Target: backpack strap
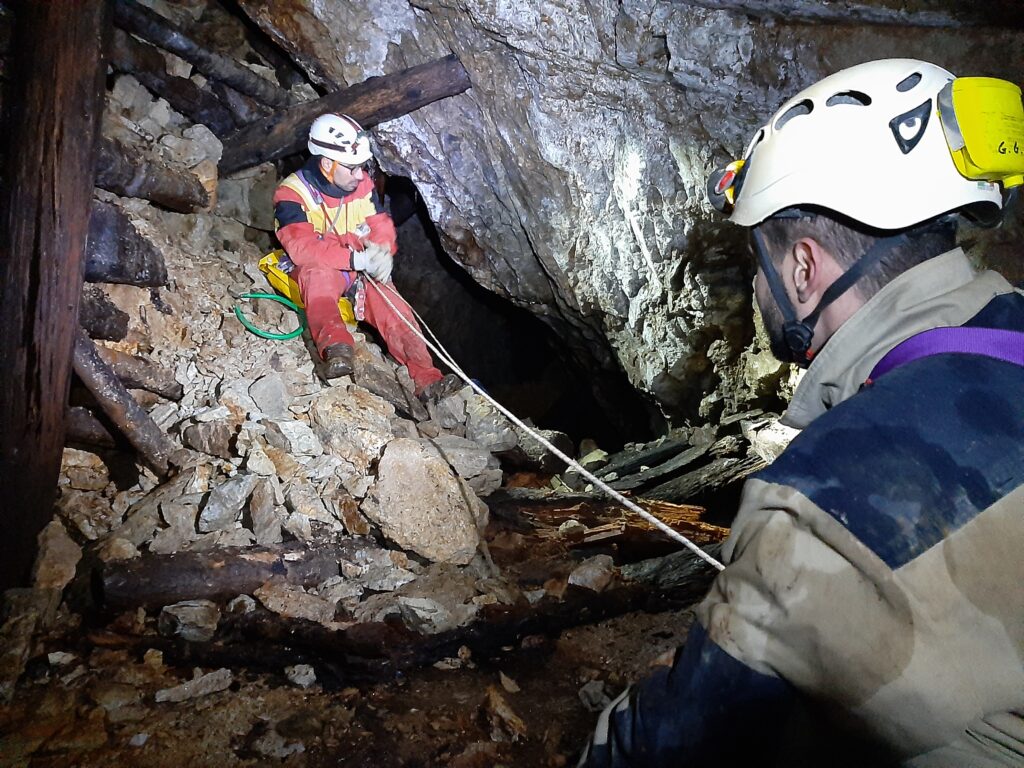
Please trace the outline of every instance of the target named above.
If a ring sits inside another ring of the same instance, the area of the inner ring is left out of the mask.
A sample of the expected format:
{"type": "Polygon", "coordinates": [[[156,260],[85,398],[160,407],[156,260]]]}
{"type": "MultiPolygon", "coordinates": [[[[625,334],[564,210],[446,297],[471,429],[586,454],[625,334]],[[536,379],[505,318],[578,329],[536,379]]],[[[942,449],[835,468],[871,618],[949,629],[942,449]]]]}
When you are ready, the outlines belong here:
{"type": "Polygon", "coordinates": [[[869,384],[892,370],[915,360],[935,355],[952,353],[980,355],[1024,366],[1024,332],[999,329],[961,326],[934,328],[915,335],[900,343],[886,354],[873,369],[867,380],[869,384]]]}

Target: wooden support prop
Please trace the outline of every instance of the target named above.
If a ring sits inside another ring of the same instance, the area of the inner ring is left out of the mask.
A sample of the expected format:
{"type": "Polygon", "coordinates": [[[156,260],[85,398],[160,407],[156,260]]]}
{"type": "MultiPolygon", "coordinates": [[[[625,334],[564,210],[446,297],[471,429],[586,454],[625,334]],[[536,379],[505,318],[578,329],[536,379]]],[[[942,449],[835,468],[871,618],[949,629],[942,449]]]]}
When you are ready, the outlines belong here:
{"type": "Polygon", "coordinates": [[[317,116],[330,112],[341,112],[349,115],[368,128],[380,123],[397,118],[433,102],[466,91],[471,85],[468,74],[456,56],[453,55],[386,76],[371,78],[355,86],[291,108],[241,130],[225,142],[220,167],[223,175],[295,153],[306,145],[309,127],[317,116]]]}
{"type": "Polygon", "coordinates": [[[133,0],[115,0],[115,21],[119,27],[180,57],[193,64],[198,71],[210,78],[218,80],[266,105],[279,108],[288,106],[294,101],[289,93],[243,66],[230,57],[212,51],[200,45],[169,20],[133,0]]]}
{"type": "Polygon", "coordinates": [[[351,560],[356,550],[367,547],[367,541],[351,539],[338,546],[311,549],[301,544],[288,545],[277,548],[226,548],[204,552],[182,552],[164,555],[148,555],[128,561],[112,561],[103,565],[99,581],[101,590],[100,599],[104,607],[116,610],[138,607],[154,608],[189,599],[228,600],[240,594],[250,594],[273,577],[278,577],[293,585],[313,586],[340,574],[339,560],[344,556],[351,560]]]}
{"type": "Polygon", "coordinates": [[[110,12],[106,0],[52,0],[20,4],[12,42],[12,76],[5,85],[6,153],[0,191],[0,395],[0,527],[0,590],[27,583],[35,554],[37,533],[51,520],[64,440],[66,408],[71,372],[71,350],[78,327],[78,313],[94,171],[94,146],[103,106],[105,36],[110,12]]]}
{"type": "Polygon", "coordinates": [[[96,185],[118,195],[146,199],[175,211],[187,213],[201,211],[210,205],[209,194],[196,175],[187,171],[179,171],[167,165],[145,157],[135,149],[103,137],[98,146],[96,185]]]}
{"type": "Polygon", "coordinates": [[[128,330],[129,316],[110,301],[101,288],[93,285],[86,285],[82,290],[78,319],[80,324],[90,338],[111,341],[121,341],[126,337],[128,330]]]}
{"type": "Polygon", "coordinates": [[[79,331],[74,342],[74,371],[100,404],[106,414],[153,469],[165,477],[170,471],[169,460],[174,449],[167,437],[134,399],[121,382],[103,361],[98,352],[96,346],[83,331],[79,331]]]}
{"type": "Polygon", "coordinates": [[[210,80],[206,86],[212,93],[231,112],[233,120],[240,126],[251,124],[263,119],[274,111],[225,84],[215,80],[210,80]]]}
{"type": "Polygon", "coordinates": [[[97,346],[97,353],[127,388],[145,390],[176,401],[183,397],[183,386],[175,380],[173,372],[146,359],[103,347],[97,346]]]}
{"type": "Polygon", "coordinates": [[[167,285],[168,277],[163,255],[147,240],[140,235],[126,214],[119,207],[94,199],[89,226],[85,271],[85,281],[134,285],[140,287],[159,287],[167,285]]]}
{"type": "Polygon", "coordinates": [[[67,422],[66,443],[70,445],[75,444],[107,448],[116,447],[117,439],[91,411],[84,407],[76,406],[68,409],[67,422]]]}
{"type": "Polygon", "coordinates": [[[167,73],[164,56],[155,48],[137,40],[131,35],[119,29],[114,29],[110,53],[111,63],[116,70],[132,75],[145,87],[154,94],[165,99],[171,107],[196,123],[204,124],[216,135],[222,138],[235,130],[237,126],[230,111],[212,94],[204,90],[189,79],[167,73]]]}

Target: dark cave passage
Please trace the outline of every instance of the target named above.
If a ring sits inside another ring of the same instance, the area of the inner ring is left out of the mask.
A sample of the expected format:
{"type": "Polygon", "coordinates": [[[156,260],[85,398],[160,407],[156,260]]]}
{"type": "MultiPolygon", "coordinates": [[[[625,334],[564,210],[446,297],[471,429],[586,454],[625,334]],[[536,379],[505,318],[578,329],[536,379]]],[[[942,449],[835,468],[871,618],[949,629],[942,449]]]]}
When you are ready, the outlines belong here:
{"type": "Polygon", "coordinates": [[[607,450],[618,450],[624,443],[651,440],[660,421],[655,408],[627,383],[624,373],[605,374],[605,387],[613,387],[618,396],[613,419],[595,396],[590,376],[574,362],[571,351],[547,324],[531,313],[481,287],[443,250],[424,203],[411,180],[400,177],[387,177],[387,201],[399,230],[399,252],[393,276],[398,287],[464,370],[514,413],[542,428],[565,432],[576,443],[588,437],[607,450]]]}

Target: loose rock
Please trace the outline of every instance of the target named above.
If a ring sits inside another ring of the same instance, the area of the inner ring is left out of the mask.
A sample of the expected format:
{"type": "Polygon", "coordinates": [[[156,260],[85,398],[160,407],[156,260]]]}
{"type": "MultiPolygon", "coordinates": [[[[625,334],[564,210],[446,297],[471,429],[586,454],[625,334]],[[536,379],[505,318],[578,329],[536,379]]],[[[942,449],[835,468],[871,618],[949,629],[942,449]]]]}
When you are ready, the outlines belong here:
{"type": "Polygon", "coordinates": [[[395,440],[387,446],[378,466],[378,483],[362,506],[364,514],[380,527],[385,536],[399,545],[431,560],[467,564],[473,557],[479,543],[478,527],[485,523],[486,507],[463,481],[456,477],[446,462],[428,452],[418,441],[403,438],[395,440]]]}

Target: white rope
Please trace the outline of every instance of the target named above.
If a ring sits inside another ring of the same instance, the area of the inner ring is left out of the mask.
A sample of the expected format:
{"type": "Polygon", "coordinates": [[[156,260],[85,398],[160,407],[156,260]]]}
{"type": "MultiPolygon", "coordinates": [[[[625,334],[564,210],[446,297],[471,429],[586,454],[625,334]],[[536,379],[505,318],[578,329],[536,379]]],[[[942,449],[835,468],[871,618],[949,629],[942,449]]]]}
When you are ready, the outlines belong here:
{"type": "Polygon", "coordinates": [[[723,564],[702,550],[690,540],[606,484],[573,459],[565,454],[544,437],[527,425],[487,393],[460,368],[447,352],[429,327],[404,298],[392,287],[391,293],[402,301],[436,341],[436,345],[426,338],[391,301],[379,283],[364,272],[365,278],[410,329],[460,378],[476,392],[487,400],[513,423],[607,494],[631,511],[637,514],[671,538],[682,544],[700,558],[718,570],[724,570],[723,564]]]}

